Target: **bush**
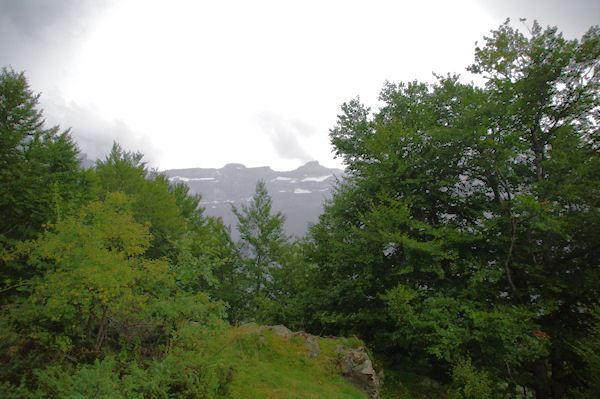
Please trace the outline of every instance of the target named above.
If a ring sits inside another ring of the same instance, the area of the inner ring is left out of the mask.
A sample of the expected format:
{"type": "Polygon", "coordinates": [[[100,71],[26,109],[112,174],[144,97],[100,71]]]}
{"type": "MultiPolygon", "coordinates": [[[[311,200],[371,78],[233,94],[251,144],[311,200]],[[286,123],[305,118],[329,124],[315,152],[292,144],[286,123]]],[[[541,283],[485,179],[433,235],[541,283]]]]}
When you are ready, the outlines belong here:
{"type": "Polygon", "coordinates": [[[452,397],[456,399],[490,399],[494,397],[494,383],[487,372],[483,371],[479,371],[472,365],[470,357],[455,363],[452,373],[452,378],[454,383],[457,387],[455,392],[452,397]]]}

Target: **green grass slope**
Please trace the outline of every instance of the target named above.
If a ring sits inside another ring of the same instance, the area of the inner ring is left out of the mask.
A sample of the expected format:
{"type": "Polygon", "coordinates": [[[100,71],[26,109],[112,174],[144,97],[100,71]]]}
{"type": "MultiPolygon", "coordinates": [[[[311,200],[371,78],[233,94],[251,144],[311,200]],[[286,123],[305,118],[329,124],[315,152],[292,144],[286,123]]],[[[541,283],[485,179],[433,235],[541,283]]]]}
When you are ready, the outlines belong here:
{"type": "Polygon", "coordinates": [[[259,332],[254,324],[230,329],[222,336],[216,339],[213,343],[215,350],[214,359],[232,366],[231,380],[227,386],[226,398],[276,398],[280,399],[291,398],[341,398],[365,399],[369,397],[353,386],[341,376],[339,366],[340,355],[334,351],[338,344],[352,347],[361,346],[360,341],[353,339],[341,339],[316,338],[321,348],[321,354],[315,358],[308,358],[309,350],[305,345],[305,340],[301,337],[283,338],[269,330],[263,329],[259,332]]]}

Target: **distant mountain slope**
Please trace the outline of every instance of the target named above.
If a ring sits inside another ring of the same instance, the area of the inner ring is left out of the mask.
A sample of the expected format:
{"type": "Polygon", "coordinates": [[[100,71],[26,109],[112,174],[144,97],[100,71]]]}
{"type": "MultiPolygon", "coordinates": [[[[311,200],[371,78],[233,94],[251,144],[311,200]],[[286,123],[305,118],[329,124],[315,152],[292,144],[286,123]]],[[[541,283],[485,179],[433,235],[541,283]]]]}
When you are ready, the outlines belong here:
{"type": "Polygon", "coordinates": [[[260,167],[248,168],[240,164],[229,164],[220,169],[208,168],[173,169],[162,172],[173,182],[184,182],[189,186],[192,193],[202,195],[201,205],[206,208],[206,214],[210,216],[222,217],[224,222],[232,227],[232,232],[237,238],[237,220],[231,210],[232,204],[238,207],[242,204],[247,204],[254,193],[256,182],[261,179],[265,181],[269,192],[273,200],[273,212],[281,211],[286,216],[285,233],[300,236],[305,235],[309,223],[315,223],[322,212],[324,201],[331,197],[332,189],[337,179],[343,177],[344,172],[340,169],[333,169],[322,166],[316,161],[312,161],[292,171],[275,171],[268,167],[260,167]]]}

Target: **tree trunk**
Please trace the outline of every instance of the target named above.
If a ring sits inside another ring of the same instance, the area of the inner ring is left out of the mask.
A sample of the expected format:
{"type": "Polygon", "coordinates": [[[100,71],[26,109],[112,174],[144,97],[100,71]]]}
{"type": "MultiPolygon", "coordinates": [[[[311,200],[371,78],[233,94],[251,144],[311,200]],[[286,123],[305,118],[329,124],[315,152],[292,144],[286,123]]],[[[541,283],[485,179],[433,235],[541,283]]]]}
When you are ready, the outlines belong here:
{"type": "Polygon", "coordinates": [[[532,149],[534,153],[534,165],[536,177],[539,182],[543,176],[542,163],[544,159],[544,148],[546,143],[543,137],[543,133],[539,127],[539,121],[536,121],[535,127],[531,129],[532,149]]]}
{"type": "Polygon", "coordinates": [[[552,399],[564,399],[566,392],[564,380],[565,372],[560,356],[553,350],[552,357],[552,399]]]}
{"type": "Polygon", "coordinates": [[[538,399],[553,399],[551,395],[551,388],[550,381],[548,377],[548,372],[546,363],[545,359],[538,359],[534,362],[533,367],[534,380],[535,398],[538,399]]]}

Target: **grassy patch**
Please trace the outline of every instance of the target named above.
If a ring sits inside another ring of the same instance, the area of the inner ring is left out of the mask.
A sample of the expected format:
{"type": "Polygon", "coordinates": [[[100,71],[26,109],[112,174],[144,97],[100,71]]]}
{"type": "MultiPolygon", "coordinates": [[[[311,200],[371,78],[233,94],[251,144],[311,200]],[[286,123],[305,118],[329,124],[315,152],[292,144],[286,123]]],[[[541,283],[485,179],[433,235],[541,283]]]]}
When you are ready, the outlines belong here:
{"type": "Polygon", "coordinates": [[[213,342],[213,351],[208,351],[207,355],[233,366],[233,375],[228,387],[227,397],[234,398],[341,398],[366,399],[367,395],[346,382],[339,372],[338,363],[339,356],[335,351],[336,346],[340,344],[351,346],[354,342],[322,338],[316,338],[321,348],[321,354],[316,358],[308,358],[309,349],[305,347],[303,338],[297,337],[287,340],[278,336],[271,331],[263,329],[260,335],[254,326],[233,328],[213,342]]]}

